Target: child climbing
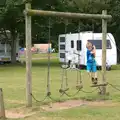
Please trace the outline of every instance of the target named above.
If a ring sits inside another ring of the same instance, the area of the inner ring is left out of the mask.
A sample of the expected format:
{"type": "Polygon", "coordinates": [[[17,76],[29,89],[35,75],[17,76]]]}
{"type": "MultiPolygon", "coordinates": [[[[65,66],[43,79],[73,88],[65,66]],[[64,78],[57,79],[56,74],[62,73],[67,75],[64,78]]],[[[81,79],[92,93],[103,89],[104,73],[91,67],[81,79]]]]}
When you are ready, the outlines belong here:
{"type": "Polygon", "coordinates": [[[86,46],[87,50],[87,71],[89,74],[93,84],[97,84],[98,79],[97,78],[97,68],[95,59],[96,53],[96,49],[94,45],[90,42],[88,41],[86,46]]]}

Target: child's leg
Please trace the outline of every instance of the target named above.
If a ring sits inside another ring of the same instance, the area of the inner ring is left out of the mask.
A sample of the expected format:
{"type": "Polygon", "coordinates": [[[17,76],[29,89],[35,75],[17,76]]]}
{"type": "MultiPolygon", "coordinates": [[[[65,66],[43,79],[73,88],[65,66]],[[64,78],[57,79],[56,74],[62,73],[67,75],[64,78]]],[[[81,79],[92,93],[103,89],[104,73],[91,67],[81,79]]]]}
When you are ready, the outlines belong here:
{"type": "Polygon", "coordinates": [[[97,78],[97,72],[92,72],[92,76],[93,78],[97,78]]]}
{"type": "Polygon", "coordinates": [[[94,84],[97,84],[98,79],[97,78],[97,67],[95,63],[92,67],[92,76],[94,80],[94,84]]]}
{"type": "Polygon", "coordinates": [[[93,84],[97,84],[97,72],[92,72],[92,82],[93,84]]]}
{"type": "Polygon", "coordinates": [[[90,63],[88,64],[87,65],[87,71],[90,78],[93,84],[94,84],[94,80],[95,82],[94,77],[92,70],[92,64],[90,63]]]}
{"type": "Polygon", "coordinates": [[[97,72],[93,73],[95,74],[95,77],[93,78],[97,78],[97,72]]]}
{"type": "Polygon", "coordinates": [[[87,71],[90,78],[92,77],[92,76],[91,72],[89,72],[87,71]]]}
{"type": "Polygon", "coordinates": [[[91,69],[91,65],[89,64],[87,64],[87,71],[90,78],[92,77],[91,69]]]}

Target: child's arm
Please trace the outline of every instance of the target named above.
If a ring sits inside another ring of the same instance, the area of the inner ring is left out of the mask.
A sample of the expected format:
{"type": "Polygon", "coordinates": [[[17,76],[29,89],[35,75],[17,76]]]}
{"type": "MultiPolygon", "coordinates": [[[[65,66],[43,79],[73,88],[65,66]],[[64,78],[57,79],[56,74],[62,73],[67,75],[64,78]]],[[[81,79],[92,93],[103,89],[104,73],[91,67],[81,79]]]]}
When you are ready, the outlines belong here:
{"type": "Polygon", "coordinates": [[[95,58],[96,54],[96,48],[97,47],[93,46],[93,51],[92,49],[91,54],[95,55],[94,56],[95,58]]]}
{"type": "Polygon", "coordinates": [[[87,59],[89,57],[90,51],[88,49],[86,53],[87,59]]]}

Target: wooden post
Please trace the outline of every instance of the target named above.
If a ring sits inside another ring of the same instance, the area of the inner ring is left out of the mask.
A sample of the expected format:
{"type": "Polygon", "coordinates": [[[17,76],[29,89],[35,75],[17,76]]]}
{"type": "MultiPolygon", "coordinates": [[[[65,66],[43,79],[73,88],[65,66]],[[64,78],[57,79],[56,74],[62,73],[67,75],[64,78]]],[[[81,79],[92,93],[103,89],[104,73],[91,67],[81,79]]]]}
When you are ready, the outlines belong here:
{"type": "MultiPolygon", "coordinates": [[[[106,83],[106,43],[107,29],[107,20],[103,19],[102,20],[102,80],[103,84],[106,83]]],[[[106,88],[104,85],[102,88],[102,94],[105,95],[106,93],[106,88]]],[[[107,11],[105,10],[103,10],[102,13],[103,15],[107,15],[107,11]]]]}
{"type": "Polygon", "coordinates": [[[4,106],[3,93],[2,88],[0,88],[0,118],[3,118],[1,119],[5,120],[5,110],[4,106]]]}
{"type": "MultiPolygon", "coordinates": [[[[26,38],[26,95],[27,103],[27,107],[32,107],[32,95],[31,97],[32,89],[32,76],[31,73],[32,75],[31,70],[31,65],[32,67],[31,63],[32,65],[31,58],[31,16],[30,16],[26,14],[25,15],[25,24],[26,38]]],[[[31,9],[31,3],[30,2],[26,2],[25,7],[26,10],[31,9]]]]}

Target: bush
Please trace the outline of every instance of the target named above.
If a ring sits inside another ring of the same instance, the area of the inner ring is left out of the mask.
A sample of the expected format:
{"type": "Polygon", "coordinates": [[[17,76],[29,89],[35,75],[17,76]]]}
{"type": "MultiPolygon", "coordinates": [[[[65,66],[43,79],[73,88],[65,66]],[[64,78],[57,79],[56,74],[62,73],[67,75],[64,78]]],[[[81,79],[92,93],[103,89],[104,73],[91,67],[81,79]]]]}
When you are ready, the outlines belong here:
{"type": "Polygon", "coordinates": [[[120,70],[120,64],[116,65],[113,65],[111,69],[114,70],[120,70]]]}

